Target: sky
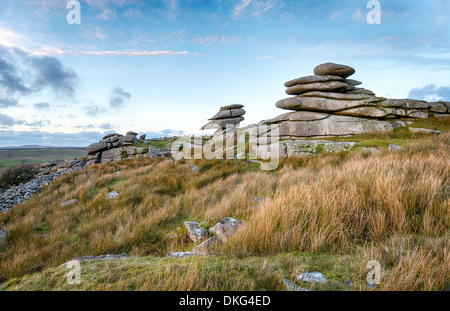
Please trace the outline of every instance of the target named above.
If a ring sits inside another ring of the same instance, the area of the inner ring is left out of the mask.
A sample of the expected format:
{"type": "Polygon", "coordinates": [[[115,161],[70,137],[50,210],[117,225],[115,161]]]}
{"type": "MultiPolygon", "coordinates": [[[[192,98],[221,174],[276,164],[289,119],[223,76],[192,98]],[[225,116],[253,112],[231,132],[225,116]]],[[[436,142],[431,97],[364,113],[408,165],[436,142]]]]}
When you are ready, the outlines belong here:
{"type": "Polygon", "coordinates": [[[274,105],[277,101],[286,97],[284,82],[303,76],[312,75],[315,67],[323,62],[334,62],[349,65],[357,70],[352,78],[362,81],[364,87],[383,97],[450,101],[450,0],[379,0],[381,11],[380,24],[369,24],[366,17],[374,7],[366,0],[80,0],[80,24],[68,24],[67,17],[73,7],[67,8],[68,0],[2,0],[0,7],[0,147],[25,145],[86,146],[99,140],[107,133],[134,131],[152,137],[203,133],[199,130],[223,105],[242,104],[247,112],[243,127],[284,113],[274,105]]]}

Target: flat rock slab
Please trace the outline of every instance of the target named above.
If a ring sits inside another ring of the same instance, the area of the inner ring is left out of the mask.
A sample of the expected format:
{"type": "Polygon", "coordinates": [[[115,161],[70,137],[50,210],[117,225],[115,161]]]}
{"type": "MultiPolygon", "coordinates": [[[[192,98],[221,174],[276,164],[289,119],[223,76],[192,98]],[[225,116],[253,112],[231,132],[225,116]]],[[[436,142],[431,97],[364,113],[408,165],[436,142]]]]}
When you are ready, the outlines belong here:
{"type": "Polygon", "coordinates": [[[346,90],[349,86],[349,85],[343,82],[335,81],[331,81],[329,82],[324,82],[304,84],[298,84],[288,88],[286,91],[286,94],[291,95],[299,95],[307,92],[314,91],[335,91],[342,90],[342,91],[346,90]]]}
{"type": "Polygon", "coordinates": [[[355,69],[349,66],[333,63],[328,62],[317,66],[314,70],[314,74],[317,75],[321,76],[332,75],[339,76],[345,78],[349,77],[355,73],[355,69]]]}
{"type": "Polygon", "coordinates": [[[105,254],[107,255],[93,256],[89,256],[73,258],[71,261],[75,261],[74,260],[81,262],[85,262],[97,260],[118,260],[132,258],[128,255],[123,255],[125,254],[117,255],[113,255],[105,254]]]}
{"type": "Polygon", "coordinates": [[[355,117],[332,115],[325,119],[314,121],[290,121],[280,124],[279,136],[306,137],[315,137],[338,136],[344,136],[360,134],[369,132],[392,131],[393,129],[398,127],[398,125],[394,126],[391,122],[378,120],[374,120],[355,117]]]}
{"type": "Polygon", "coordinates": [[[233,104],[235,105],[230,105],[222,107],[219,109],[222,111],[233,109],[240,109],[244,107],[243,105],[237,104],[233,104]]]}
{"type": "Polygon", "coordinates": [[[179,258],[183,258],[195,256],[197,254],[194,252],[169,252],[166,256],[166,257],[179,258]]]}
{"type": "Polygon", "coordinates": [[[245,118],[241,116],[240,117],[217,120],[212,121],[201,128],[201,130],[216,129],[226,129],[228,124],[234,127],[239,125],[240,123],[241,122],[245,120],[245,118]]]}
{"type": "Polygon", "coordinates": [[[306,84],[323,82],[336,81],[344,81],[344,78],[337,76],[327,75],[329,76],[322,76],[314,75],[312,76],[307,76],[299,78],[289,81],[284,84],[287,87],[291,87],[300,84],[306,84]]]}
{"type": "Polygon", "coordinates": [[[327,112],[334,112],[346,109],[354,108],[364,106],[376,106],[378,105],[371,100],[342,100],[325,98],[313,97],[295,97],[281,100],[276,103],[277,107],[282,109],[299,111],[306,110],[310,111],[327,112]]]}
{"type": "Polygon", "coordinates": [[[349,116],[361,117],[378,118],[385,118],[389,116],[401,116],[406,115],[406,110],[388,108],[372,107],[357,107],[359,108],[354,108],[337,112],[336,113],[336,114],[349,116]]]}
{"type": "Polygon", "coordinates": [[[339,93],[331,92],[311,91],[313,92],[309,92],[299,95],[299,97],[315,97],[332,99],[343,100],[353,101],[360,100],[370,100],[373,102],[378,102],[382,100],[378,98],[377,97],[365,94],[357,94],[339,93]]]}
{"type": "Polygon", "coordinates": [[[216,115],[209,119],[210,120],[216,120],[234,118],[239,117],[245,115],[246,111],[243,109],[231,109],[227,110],[223,110],[219,111],[216,115]]]}
{"type": "Polygon", "coordinates": [[[351,150],[355,146],[356,142],[336,142],[325,140],[290,140],[285,142],[286,150],[288,157],[303,157],[319,155],[323,152],[334,153],[351,150]]]}
{"type": "Polygon", "coordinates": [[[297,282],[303,282],[316,283],[320,283],[324,284],[328,282],[328,281],[325,275],[319,272],[305,272],[297,276],[297,282]]]}
{"type": "Polygon", "coordinates": [[[425,101],[409,99],[388,99],[379,103],[384,107],[392,107],[410,109],[426,109],[431,107],[431,104],[425,101]]]}
{"type": "Polygon", "coordinates": [[[363,88],[356,88],[352,90],[345,92],[348,94],[363,94],[375,96],[375,93],[373,91],[363,88]]]}

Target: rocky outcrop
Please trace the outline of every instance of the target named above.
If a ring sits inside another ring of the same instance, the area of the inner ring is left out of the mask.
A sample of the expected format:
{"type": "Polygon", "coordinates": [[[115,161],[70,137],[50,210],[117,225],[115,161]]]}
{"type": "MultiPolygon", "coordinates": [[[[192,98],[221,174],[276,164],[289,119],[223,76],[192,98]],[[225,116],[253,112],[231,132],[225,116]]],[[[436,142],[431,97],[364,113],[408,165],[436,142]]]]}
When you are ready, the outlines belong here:
{"type": "Polygon", "coordinates": [[[150,145],[143,147],[132,147],[138,143],[147,144],[151,141],[145,139],[147,135],[141,135],[140,139],[137,138],[138,133],[132,131],[128,131],[125,136],[113,133],[106,135],[103,139],[96,143],[90,145],[86,148],[87,158],[86,166],[90,166],[101,163],[114,163],[123,160],[141,158],[155,158],[159,156],[162,156],[160,150],[150,145]]]}
{"type": "MultiPolygon", "coordinates": [[[[263,121],[259,125],[273,125],[275,129],[279,130],[279,138],[283,140],[292,139],[319,138],[338,136],[346,136],[379,131],[391,131],[397,128],[407,126],[415,119],[433,117],[440,117],[449,116],[450,105],[446,102],[429,103],[421,100],[405,99],[387,99],[375,96],[372,91],[358,87],[362,82],[347,78],[355,73],[354,69],[345,65],[326,63],[316,67],[314,71],[315,75],[298,78],[285,83],[287,94],[296,96],[280,100],[275,104],[278,108],[292,111],[283,114],[272,119],[263,121]]],[[[262,137],[269,136],[271,132],[266,132],[262,137]]]]}
{"type": "Polygon", "coordinates": [[[229,106],[221,107],[219,112],[208,120],[212,121],[202,127],[201,130],[207,130],[211,129],[222,130],[226,129],[228,127],[237,127],[241,122],[245,120],[243,116],[247,112],[243,109],[244,105],[231,105],[229,106]]]}

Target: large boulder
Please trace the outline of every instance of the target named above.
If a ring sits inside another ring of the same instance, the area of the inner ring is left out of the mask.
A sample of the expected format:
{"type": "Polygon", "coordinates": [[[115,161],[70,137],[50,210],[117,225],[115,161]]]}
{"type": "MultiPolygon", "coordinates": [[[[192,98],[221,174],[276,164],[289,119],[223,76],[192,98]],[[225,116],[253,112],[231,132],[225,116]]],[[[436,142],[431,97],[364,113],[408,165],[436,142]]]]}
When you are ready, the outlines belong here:
{"type": "Polygon", "coordinates": [[[338,153],[344,151],[349,151],[355,146],[356,142],[336,142],[325,140],[289,140],[285,142],[286,148],[286,152],[288,157],[301,157],[312,156],[320,154],[323,152],[332,153],[338,153]]]}
{"type": "Polygon", "coordinates": [[[355,73],[355,69],[349,66],[333,63],[325,63],[318,66],[314,69],[314,74],[317,75],[322,76],[333,75],[341,77],[346,78],[354,74],[355,73]]]}
{"type": "Polygon", "coordinates": [[[107,143],[103,142],[99,142],[89,145],[86,149],[87,155],[93,155],[99,152],[101,152],[108,149],[107,143]]]}

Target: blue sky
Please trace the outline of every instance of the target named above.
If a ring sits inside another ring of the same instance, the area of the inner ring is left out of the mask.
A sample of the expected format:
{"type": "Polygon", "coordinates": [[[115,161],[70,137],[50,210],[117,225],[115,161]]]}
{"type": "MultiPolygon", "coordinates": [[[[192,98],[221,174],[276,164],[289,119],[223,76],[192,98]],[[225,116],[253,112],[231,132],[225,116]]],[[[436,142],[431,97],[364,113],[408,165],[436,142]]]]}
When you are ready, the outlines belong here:
{"type": "Polygon", "coordinates": [[[81,25],[69,25],[66,20],[67,0],[3,0],[0,9],[0,146],[32,144],[83,146],[99,140],[105,132],[125,133],[130,130],[154,136],[184,133],[200,133],[199,128],[224,105],[243,104],[247,112],[243,125],[255,123],[284,113],[275,107],[275,102],[286,97],[283,83],[291,79],[312,74],[315,66],[328,61],[347,64],[357,69],[354,78],[363,82],[363,86],[384,97],[436,100],[450,100],[450,0],[379,0],[382,10],[380,25],[369,25],[366,20],[368,0],[292,0],[81,0],[81,25]]]}

